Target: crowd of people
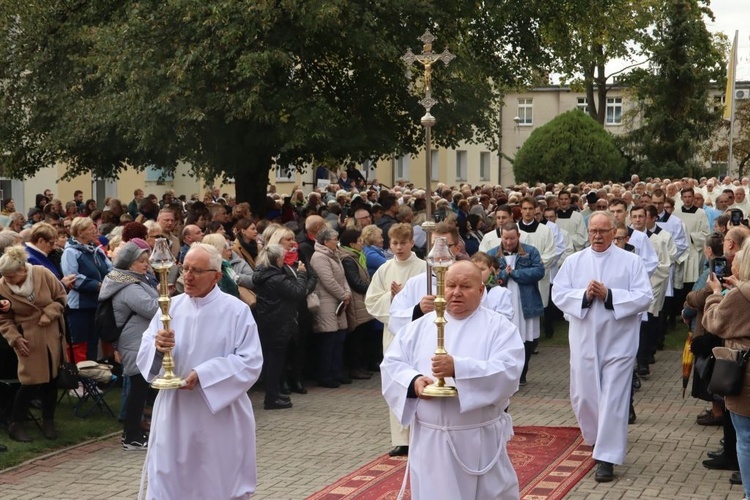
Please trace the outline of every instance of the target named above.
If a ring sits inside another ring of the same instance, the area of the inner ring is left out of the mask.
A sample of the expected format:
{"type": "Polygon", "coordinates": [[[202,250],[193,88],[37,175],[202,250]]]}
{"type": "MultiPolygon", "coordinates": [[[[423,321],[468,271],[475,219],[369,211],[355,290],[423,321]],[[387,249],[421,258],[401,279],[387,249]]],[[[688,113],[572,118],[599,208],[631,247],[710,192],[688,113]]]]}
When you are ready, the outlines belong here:
{"type": "MultiPolygon", "coordinates": [[[[45,190],[24,217],[11,200],[3,200],[0,239],[0,331],[16,357],[21,388],[15,396],[8,433],[13,440],[30,441],[23,419],[32,397],[42,402],[44,437],[55,440],[54,409],[58,365],[67,354],[76,362],[110,357],[123,366],[123,449],[144,451],[148,446],[148,405],[154,398],[138,356],[143,356],[144,332],[151,330],[150,342],[172,341],[152,324],[157,311],[157,281],[147,261],[158,238],[165,238],[177,264],[169,274],[170,292],[195,298],[203,278],[215,277],[218,289],[242,302],[253,315],[263,359],[261,374],[265,410],[293,409],[292,394],[303,396],[311,379],[328,390],[375,376],[389,350],[420,350],[417,345],[394,344],[402,330],[435,313],[435,290],[426,289],[427,238],[444,238],[455,260],[474,263],[454,272],[456,282],[482,280],[476,303],[504,317],[502,326],[516,332],[510,371],[517,380],[491,404],[502,407],[518,386],[534,385],[532,360],[542,334],[552,338],[564,317],[570,322],[571,400],[587,444],[596,445],[597,481],[612,481],[614,465],[624,462],[627,425],[637,420],[632,389],[650,376],[667,332],[682,320],[691,326],[696,363],[691,394],[712,406],[697,418],[698,425],[724,425],[724,445],[704,462],[705,467],[750,472],[750,412],[740,396],[723,398],[710,394],[705,366],[715,345],[750,348],[750,331],[741,315],[746,278],[742,256],[748,233],[750,179],[633,179],[624,183],[450,186],[440,183],[431,193],[402,181],[391,187],[365,180],[355,168],[345,177],[318,172],[321,186],[306,194],[299,188],[284,196],[270,185],[265,207],[252,207],[214,189],[188,198],[167,190],[160,199],[137,189],[129,204],[113,198],[100,208],[80,191],[66,204],[45,190]],[[120,336],[114,346],[100,341],[94,321],[99,303],[111,299],[120,336]],[[200,248],[216,266],[206,267],[188,262],[191,248],[200,248]],[[718,280],[713,274],[716,258],[726,258],[726,272],[718,280]],[[422,228],[429,206],[436,225],[431,235],[422,228]],[[587,382],[595,372],[601,379],[595,392],[587,382]],[[597,352],[595,367],[586,353],[597,352]],[[617,337],[607,332],[631,332],[617,337]]],[[[383,373],[384,393],[394,409],[391,415],[391,456],[409,454],[410,438],[403,397],[420,397],[421,391],[388,394],[383,373]]],[[[447,311],[462,320],[465,312],[453,305],[447,311]]],[[[461,380],[453,366],[441,369],[461,380]]],[[[399,364],[398,373],[415,373],[399,364]]],[[[401,375],[388,375],[394,385],[401,375]]]]}

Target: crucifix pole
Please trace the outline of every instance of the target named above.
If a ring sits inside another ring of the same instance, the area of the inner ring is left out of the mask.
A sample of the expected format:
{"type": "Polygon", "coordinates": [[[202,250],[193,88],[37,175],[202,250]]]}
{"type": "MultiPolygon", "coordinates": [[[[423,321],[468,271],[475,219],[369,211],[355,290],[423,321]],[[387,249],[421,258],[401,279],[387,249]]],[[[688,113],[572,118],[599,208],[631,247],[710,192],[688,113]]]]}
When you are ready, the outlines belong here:
{"type": "MultiPolygon", "coordinates": [[[[410,47],[401,59],[407,66],[407,78],[411,77],[410,67],[416,62],[421,64],[424,68],[424,87],[425,97],[419,102],[427,111],[420,121],[425,130],[425,178],[426,206],[426,221],[421,225],[426,234],[427,244],[426,253],[429,254],[431,247],[431,234],[436,227],[432,217],[432,194],[431,183],[432,159],[431,130],[437,120],[431,114],[431,108],[438,102],[432,98],[431,88],[432,90],[431,79],[432,67],[435,62],[441,61],[446,66],[456,57],[446,49],[440,54],[435,54],[432,49],[432,44],[435,38],[428,29],[419,39],[424,45],[421,54],[414,54],[410,47]]],[[[428,263],[427,268],[427,287],[428,293],[432,293],[432,273],[428,263]]]]}

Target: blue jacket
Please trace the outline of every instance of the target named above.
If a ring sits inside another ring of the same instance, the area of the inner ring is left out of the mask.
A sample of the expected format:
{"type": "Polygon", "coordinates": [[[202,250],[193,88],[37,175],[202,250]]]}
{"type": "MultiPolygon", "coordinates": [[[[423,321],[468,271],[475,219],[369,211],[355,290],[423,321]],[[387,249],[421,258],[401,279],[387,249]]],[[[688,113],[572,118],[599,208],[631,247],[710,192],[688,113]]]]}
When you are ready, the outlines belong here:
{"type": "Polygon", "coordinates": [[[369,245],[363,247],[363,252],[366,258],[367,270],[371,278],[379,267],[387,261],[384,250],[378,247],[369,245]]]}
{"type": "Polygon", "coordinates": [[[51,271],[59,281],[63,277],[60,270],[54,264],[44,253],[35,248],[30,246],[27,244],[25,248],[28,258],[28,262],[33,265],[39,265],[44,267],[51,271]]]}
{"type": "Polygon", "coordinates": [[[62,270],[64,275],[75,274],[76,278],[74,288],[68,292],[68,308],[73,309],[95,309],[98,305],[99,289],[106,274],[112,269],[112,265],[101,249],[88,245],[84,245],[71,238],[66,244],[62,259],[62,270]]]}
{"type": "Polygon", "coordinates": [[[500,271],[497,276],[499,282],[505,285],[510,278],[519,285],[522,311],[525,319],[542,316],[544,307],[537,283],[544,277],[545,271],[539,252],[535,247],[519,243],[523,251],[516,256],[515,267],[509,275],[506,270],[507,266],[505,258],[497,255],[500,246],[490,250],[488,254],[500,258],[500,271]]]}

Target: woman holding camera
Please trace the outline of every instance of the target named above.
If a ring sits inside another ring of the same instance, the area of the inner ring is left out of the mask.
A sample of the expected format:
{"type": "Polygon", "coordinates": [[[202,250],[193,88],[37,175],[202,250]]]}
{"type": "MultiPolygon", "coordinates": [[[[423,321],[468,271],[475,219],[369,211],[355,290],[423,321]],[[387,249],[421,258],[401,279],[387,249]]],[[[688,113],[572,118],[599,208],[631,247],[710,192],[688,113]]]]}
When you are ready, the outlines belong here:
{"type": "MultiPolygon", "coordinates": [[[[725,277],[723,286],[713,273],[709,276],[708,285],[712,293],[707,299],[702,323],[705,329],[724,339],[724,347],[741,351],[750,349],[750,258],[744,258],[750,247],[746,240],[742,251],[736,254],[732,264],[734,276],[725,277]],[[727,287],[731,287],[727,292],[723,291],[727,287]]],[[[736,430],[737,442],[736,449],[743,486],[746,496],[750,497],[750,374],[746,365],[742,390],[737,396],[725,396],[725,404],[736,430]]]]}

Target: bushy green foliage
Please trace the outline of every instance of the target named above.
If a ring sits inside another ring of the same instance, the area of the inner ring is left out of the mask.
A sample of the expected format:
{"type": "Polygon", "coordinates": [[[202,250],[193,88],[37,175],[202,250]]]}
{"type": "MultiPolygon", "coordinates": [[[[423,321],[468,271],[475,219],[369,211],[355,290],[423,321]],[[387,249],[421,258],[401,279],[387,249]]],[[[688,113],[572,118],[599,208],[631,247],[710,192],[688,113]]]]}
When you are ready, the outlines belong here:
{"type": "Polygon", "coordinates": [[[578,110],[572,110],[558,116],[550,122],[534,131],[518,152],[513,165],[516,182],[539,182],[560,181],[568,183],[597,180],[619,180],[623,177],[626,161],[615,146],[611,135],[600,126],[592,117],[578,110]]]}
{"type": "Polygon", "coordinates": [[[523,83],[539,53],[536,23],[523,0],[478,5],[460,0],[403,2],[399,0],[286,0],[278,3],[264,0],[85,1],[25,0],[21,2],[0,1],[0,83],[0,165],[7,176],[22,178],[57,160],[68,162],[70,177],[89,171],[100,177],[113,177],[127,165],[137,168],[155,165],[171,173],[180,160],[191,163],[195,173],[210,179],[217,175],[235,178],[239,201],[250,201],[255,213],[262,213],[269,171],[274,165],[299,167],[325,159],[337,163],[415,152],[423,144],[420,67],[415,67],[413,79],[407,79],[401,57],[409,46],[417,55],[422,49],[418,36],[431,27],[437,52],[447,48],[457,56],[448,68],[436,65],[432,80],[438,120],[433,136],[436,144],[448,148],[462,140],[489,141],[496,137],[498,108],[502,86],[523,83]]]}

